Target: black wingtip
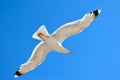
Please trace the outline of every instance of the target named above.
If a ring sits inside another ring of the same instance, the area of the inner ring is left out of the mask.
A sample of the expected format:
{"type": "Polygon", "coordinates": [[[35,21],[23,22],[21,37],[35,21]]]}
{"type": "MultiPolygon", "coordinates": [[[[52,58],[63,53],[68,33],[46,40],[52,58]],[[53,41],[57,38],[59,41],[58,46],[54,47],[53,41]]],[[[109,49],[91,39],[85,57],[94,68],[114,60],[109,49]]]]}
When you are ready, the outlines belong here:
{"type": "Polygon", "coordinates": [[[15,79],[16,78],[22,75],[23,74],[18,71],[17,70],[14,74],[15,79]]]}
{"type": "Polygon", "coordinates": [[[101,10],[97,9],[98,10],[93,11],[94,15],[97,16],[100,14],[101,10]]]}

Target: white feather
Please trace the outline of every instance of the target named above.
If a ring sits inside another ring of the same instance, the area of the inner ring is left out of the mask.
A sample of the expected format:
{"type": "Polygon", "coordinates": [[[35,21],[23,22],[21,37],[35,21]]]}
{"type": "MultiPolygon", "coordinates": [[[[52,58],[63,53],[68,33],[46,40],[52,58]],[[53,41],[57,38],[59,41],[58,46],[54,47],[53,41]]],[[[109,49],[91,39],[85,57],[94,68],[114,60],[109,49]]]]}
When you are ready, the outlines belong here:
{"type": "Polygon", "coordinates": [[[31,56],[28,61],[20,66],[19,71],[20,73],[24,74],[34,69],[35,68],[44,61],[48,52],[52,50],[48,47],[46,45],[44,42],[42,42],[38,44],[33,51],[31,56]]]}
{"type": "MultiPolygon", "coordinates": [[[[80,32],[84,30],[82,29],[86,29],[84,28],[89,27],[87,26],[91,24],[90,23],[94,21],[96,17],[94,14],[95,13],[87,13],[89,14],[85,14],[85,15],[82,19],[74,21],[75,22],[72,22],[65,24],[59,28],[54,32],[53,32],[52,36],[58,40],[58,41],[62,43],[65,39],[69,37],[79,33],[80,32]]],[[[99,15],[100,13],[100,11],[102,10],[98,10],[99,15]]]]}
{"type": "Polygon", "coordinates": [[[49,34],[45,26],[46,25],[44,25],[40,26],[40,28],[33,34],[32,38],[39,40],[43,40],[37,35],[40,33],[42,33],[46,35],[50,35],[49,34]]]}

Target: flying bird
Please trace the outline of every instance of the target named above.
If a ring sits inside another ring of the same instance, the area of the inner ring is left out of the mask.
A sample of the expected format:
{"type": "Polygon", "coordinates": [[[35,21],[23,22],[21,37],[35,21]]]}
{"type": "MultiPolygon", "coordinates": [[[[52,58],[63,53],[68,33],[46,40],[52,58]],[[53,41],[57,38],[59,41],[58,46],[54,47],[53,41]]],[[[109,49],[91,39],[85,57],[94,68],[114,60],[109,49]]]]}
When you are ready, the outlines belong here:
{"type": "Polygon", "coordinates": [[[96,10],[95,10],[92,12],[85,14],[81,19],[71,22],[68,23],[63,25],[54,32],[51,34],[49,34],[45,26],[43,25],[34,33],[32,37],[39,40],[42,40],[34,49],[31,56],[27,61],[28,62],[26,62],[20,66],[16,72],[15,71],[14,77],[18,77],[29,72],[34,69],[39,65],[45,60],[47,54],[52,50],[54,50],[61,53],[71,54],[73,53],[69,50],[63,47],[62,43],[65,39],[69,37],[77,34],[81,32],[82,31],[92,23],[100,13],[102,11],[98,9],[96,10]]]}

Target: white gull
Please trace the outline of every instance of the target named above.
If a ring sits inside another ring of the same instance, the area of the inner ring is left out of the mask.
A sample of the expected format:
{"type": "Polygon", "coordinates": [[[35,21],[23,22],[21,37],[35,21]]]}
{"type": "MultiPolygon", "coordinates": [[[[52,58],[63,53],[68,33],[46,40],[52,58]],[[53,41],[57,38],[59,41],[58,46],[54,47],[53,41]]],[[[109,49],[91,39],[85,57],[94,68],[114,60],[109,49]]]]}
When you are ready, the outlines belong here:
{"type": "Polygon", "coordinates": [[[45,26],[43,25],[34,33],[32,37],[39,40],[42,40],[35,48],[33,51],[31,56],[26,63],[22,64],[15,73],[14,76],[17,77],[21,76],[21,75],[25,74],[34,69],[43,62],[47,54],[52,50],[54,50],[61,53],[71,54],[72,53],[71,51],[67,49],[62,46],[62,42],[67,38],[76,34],[80,33],[82,31],[92,23],[99,14],[100,14],[101,10],[98,9],[94,11],[89,13],[85,14],[83,18],[80,19],[66,24],[57,29],[57,30],[50,35],[47,30],[45,26]]]}

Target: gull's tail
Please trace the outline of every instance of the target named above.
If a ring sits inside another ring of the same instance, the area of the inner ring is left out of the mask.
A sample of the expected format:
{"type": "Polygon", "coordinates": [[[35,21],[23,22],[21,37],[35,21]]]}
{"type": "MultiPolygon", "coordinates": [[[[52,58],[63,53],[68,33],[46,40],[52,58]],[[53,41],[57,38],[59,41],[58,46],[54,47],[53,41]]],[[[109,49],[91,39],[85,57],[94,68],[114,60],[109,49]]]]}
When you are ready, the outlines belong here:
{"type": "Polygon", "coordinates": [[[33,34],[32,38],[39,40],[40,40],[42,39],[38,36],[39,34],[40,33],[41,33],[45,35],[49,35],[49,34],[45,26],[46,25],[41,25],[43,26],[39,26],[41,27],[33,34]]]}

